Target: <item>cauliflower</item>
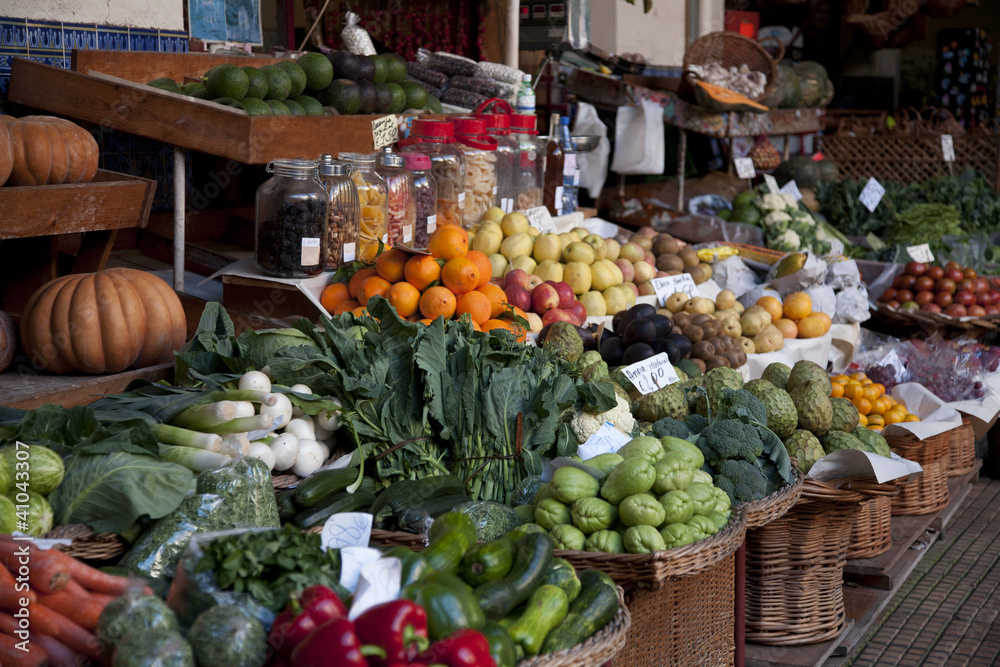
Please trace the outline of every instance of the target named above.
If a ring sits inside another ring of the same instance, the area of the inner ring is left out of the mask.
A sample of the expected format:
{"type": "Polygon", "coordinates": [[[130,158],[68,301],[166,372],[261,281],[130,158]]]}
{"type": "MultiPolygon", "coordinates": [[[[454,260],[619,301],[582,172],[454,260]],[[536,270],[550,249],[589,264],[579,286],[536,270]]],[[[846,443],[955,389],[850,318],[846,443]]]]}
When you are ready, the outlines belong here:
{"type": "Polygon", "coordinates": [[[782,211],[787,207],[787,203],[780,194],[769,193],[761,195],[759,208],[765,211],[782,211]]]}
{"type": "Polygon", "coordinates": [[[630,434],[634,427],[635,423],[628,400],[616,394],[617,405],[612,409],[602,413],[579,412],[571,420],[569,426],[578,444],[583,444],[602,427],[605,421],[609,422],[625,434],[630,434]]]}
{"type": "Polygon", "coordinates": [[[824,241],[827,240],[827,234],[825,230],[822,225],[817,225],[815,232],[815,238],[820,241],[824,241]]]}
{"type": "Polygon", "coordinates": [[[801,241],[799,236],[794,230],[786,230],[774,239],[770,246],[774,249],[786,252],[791,252],[799,250],[801,246],[801,241]]]}
{"type": "Polygon", "coordinates": [[[797,208],[798,204],[795,198],[791,194],[783,193],[782,192],[781,197],[788,207],[793,208],[797,208]]]}
{"type": "Polygon", "coordinates": [[[784,227],[788,225],[783,223],[788,223],[792,220],[788,213],[778,210],[780,211],[773,211],[765,216],[763,221],[765,226],[769,227],[776,226],[784,227]]]}

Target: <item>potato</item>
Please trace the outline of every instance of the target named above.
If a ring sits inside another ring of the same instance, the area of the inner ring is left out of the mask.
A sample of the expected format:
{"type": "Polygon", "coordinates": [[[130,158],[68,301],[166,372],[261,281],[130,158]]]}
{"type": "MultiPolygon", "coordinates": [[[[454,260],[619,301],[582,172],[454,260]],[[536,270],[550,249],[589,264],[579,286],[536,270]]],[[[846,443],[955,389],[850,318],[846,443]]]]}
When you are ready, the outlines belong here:
{"type": "Polygon", "coordinates": [[[760,306],[753,305],[742,314],[740,321],[743,334],[749,336],[754,336],[762,332],[767,327],[771,325],[771,315],[767,310],[760,306]]]}
{"type": "Polygon", "coordinates": [[[677,313],[685,309],[685,303],[691,299],[686,293],[680,292],[676,292],[668,297],[665,303],[666,307],[673,313],[677,313]]]}
{"type": "Polygon", "coordinates": [[[713,301],[704,297],[696,297],[691,299],[690,299],[684,303],[684,311],[691,313],[699,313],[712,314],[715,310],[715,305],[713,301]]]}

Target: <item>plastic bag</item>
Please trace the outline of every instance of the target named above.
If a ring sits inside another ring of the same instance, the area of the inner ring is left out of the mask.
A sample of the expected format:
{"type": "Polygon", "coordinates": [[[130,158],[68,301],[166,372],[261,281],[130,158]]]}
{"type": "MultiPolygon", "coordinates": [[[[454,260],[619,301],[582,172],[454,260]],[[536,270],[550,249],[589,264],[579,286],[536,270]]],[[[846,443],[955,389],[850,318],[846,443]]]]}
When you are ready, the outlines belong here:
{"type": "Polygon", "coordinates": [[[236,605],[218,605],[203,612],[196,619],[187,633],[187,637],[193,648],[198,664],[203,665],[234,667],[259,667],[267,661],[269,650],[265,629],[259,620],[250,616],[244,609],[236,605]]]}
{"type": "Polygon", "coordinates": [[[345,19],[346,24],[341,33],[342,39],[348,51],[356,55],[363,55],[372,56],[377,54],[377,53],[370,36],[366,30],[359,25],[360,17],[356,14],[352,12],[346,12],[345,19]]]}
{"type": "Polygon", "coordinates": [[[511,507],[494,501],[476,501],[455,506],[454,511],[460,512],[470,517],[475,525],[478,541],[492,541],[498,539],[521,524],[520,520],[511,507]]]}
{"type": "Polygon", "coordinates": [[[130,633],[121,641],[116,649],[111,664],[115,667],[195,667],[194,655],[190,645],[178,631],[161,628],[135,630],[130,633]]]}
{"type": "Polygon", "coordinates": [[[616,116],[615,135],[616,139],[611,169],[620,174],[662,174],[665,166],[663,109],[659,104],[650,100],[645,100],[638,106],[619,106],[616,116]]]}
{"type": "Polygon", "coordinates": [[[837,315],[837,298],[832,287],[825,285],[817,285],[804,290],[812,300],[812,312],[822,312],[829,316],[831,320],[837,315]]]}
{"type": "Polygon", "coordinates": [[[759,280],[755,272],[747,266],[740,256],[735,255],[713,264],[713,278],[722,290],[731,290],[737,299],[752,290],[759,284],[759,280]]]}
{"type": "Polygon", "coordinates": [[[512,495],[511,502],[511,506],[528,505],[533,504],[535,495],[542,482],[540,475],[531,475],[523,479],[517,486],[512,495]]]}
{"type": "Polygon", "coordinates": [[[799,291],[805,291],[818,284],[822,284],[827,272],[827,265],[825,261],[815,255],[810,251],[806,251],[806,259],[802,267],[793,273],[784,276],[780,278],[775,277],[782,262],[774,264],[768,274],[768,281],[774,289],[784,295],[799,291]]]}
{"type": "Polygon", "coordinates": [[[836,314],[833,321],[843,323],[860,323],[870,319],[871,315],[869,307],[867,289],[863,286],[842,289],[836,296],[836,314]]]}
{"type": "Polygon", "coordinates": [[[143,629],[161,628],[171,630],[178,630],[177,620],[171,609],[158,597],[133,590],[109,602],[101,614],[97,630],[97,638],[102,645],[113,649],[127,634],[143,629]]]}
{"type": "Polygon", "coordinates": [[[599,119],[596,107],[584,102],[579,102],[577,116],[574,122],[573,131],[573,136],[595,135],[599,137],[598,145],[592,152],[578,154],[577,158],[580,166],[580,188],[586,188],[589,195],[595,199],[601,194],[606,178],[610,152],[610,143],[608,139],[608,127],[599,119]]]}
{"type": "Polygon", "coordinates": [[[231,506],[235,525],[254,525],[264,527],[278,527],[280,524],[271,475],[266,465],[258,459],[248,456],[238,456],[219,469],[203,472],[197,478],[196,492],[203,494],[214,494],[224,497],[231,506]]]}

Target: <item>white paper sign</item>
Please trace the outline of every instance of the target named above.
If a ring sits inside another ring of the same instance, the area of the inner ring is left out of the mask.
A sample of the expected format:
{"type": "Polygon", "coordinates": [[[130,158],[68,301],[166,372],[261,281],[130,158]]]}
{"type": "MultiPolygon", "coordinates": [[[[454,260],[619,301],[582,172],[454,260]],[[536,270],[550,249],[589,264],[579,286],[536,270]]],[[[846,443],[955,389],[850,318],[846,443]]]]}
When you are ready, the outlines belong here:
{"type": "Polygon", "coordinates": [[[664,305],[669,297],[678,292],[682,292],[693,298],[699,295],[697,287],[689,273],[683,273],[678,275],[651,279],[650,284],[654,288],[657,299],[660,305],[664,305]]]}
{"type": "Polygon", "coordinates": [[[646,395],[666,386],[679,381],[675,370],[670,362],[666,353],[660,353],[637,363],[621,368],[625,375],[642,394],[646,395]]]}
{"type": "Polygon", "coordinates": [[[605,422],[598,431],[587,439],[587,441],[578,447],[577,455],[585,460],[604,453],[615,453],[630,440],[630,437],[622,432],[609,422],[605,422]]]}
{"type": "Polygon", "coordinates": [[[380,550],[368,547],[350,546],[341,549],[341,565],[340,584],[353,594],[356,590],[362,568],[366,565],[378,560],[383,556],[380,550]]]}
{"type": "Polygon", "coordinates": [[[844,449],[835,451],[823,457],[812,466],[807,476],[821,481],[851,477],[874,477],[877,482],[881,484],[892,480],[904,478],[911,480],[922,474],[923,470],[920,464],[900,457],[893,453],[891,458],[857,450],[844,449]]]}
{"type": "Polygon", "coordinates": [[[377,151],[384,147],[394,144],[399,139],[397,117],[391,114],[372,121],[373,150],[377,151]]]}
{"type": "Polygon", "coordinates": [[[742,179],[752,179],[757,175],[751,158],[746,157],[744,158],[737,158],[734,160],[734,164],[736,171],[738,177],[742,179]]]}
{"type": "Polygon", "coordinates": [[[941,137],[941,144],[943,156],[943,160],[946,162],[955,162],[955,155],[952,135],[948,134],[943,134],[941,137]]]}
{"type": "Polygon", "coordinates": [[[794,180],[789,180],[784,186],[780,188],[779,192],[783,194],[788,194],[792,196],[796,201],[802,200],[802,196],[794,180]]]}
{"type": "Polygon", "coordinates": [[[870,178],[860,194],[859,199],[866,208],[871,212],[875,210],[885,193],[885,189],[875,178],[870,178]]]}
{"type": "Polygon", "coordinates": [[[429,234],[434,232],[437,228],[437,221],[436,223],[437,218],[436,214],[427,216],[427,233],[429,234]]]}
{"type": "Polygon", "coordinates": [[[770,193],[774,193],[776,194],[780,192],[780,189],[774,176],[770,174],[764,174],[764,179],[770,193]]]}
{"type": "Polygon", "coordinates": [[[413,238],[413,225],[404,225],[402,229],[402,235],[404,243],[410,243],[413,238]]]}
{"type": "Polygon", "coordinates": [[[349,620],[354,621],[367,610],[375,606],[397,599],[400,595],[402,563],[399,558],[382,558],[362,566],[359,575],[356,590],[348,616],[349,620]]]}
{"type": "Polygon", "coordinates": [[[373,518],[371,514],[360,512],[347,512],[332,515],[324,524],[321,534],[321,544],[326,549],[335,548],[339,549],[350,546],[368,547],[371,533],[373,518]]]}
{"type": "Polygon", "coordinates": [[[541,233],[555,233],[555,225],[551,214],[545,206],[528,209],[525,213],[530,225],[535,227],[541,233]]]}
{"type": "Polygon", "coordinates": [[[934,256],[927,243],[923,243],[915,246],[909,246],[906,248],[907,252],[912,259],[917,262],[930,263],[934,261],[934,256]]]}

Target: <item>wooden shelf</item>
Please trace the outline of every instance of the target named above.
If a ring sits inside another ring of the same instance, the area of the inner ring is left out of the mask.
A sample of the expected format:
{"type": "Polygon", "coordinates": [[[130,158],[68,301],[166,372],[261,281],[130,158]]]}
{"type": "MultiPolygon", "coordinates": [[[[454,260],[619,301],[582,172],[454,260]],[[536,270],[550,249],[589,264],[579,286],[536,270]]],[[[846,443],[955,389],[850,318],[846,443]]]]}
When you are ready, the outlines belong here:
{"type": "Polygon", "coordinates": [[[47,403],[70,407],[89,404],[105,394],[122,392],[129,383],[137,379],[145,379],[153,382],[173,379],[173,363],[169,362],[141,369],[106,375],[53,375],[31,373],[28,358],[19,358],[7,372],[0,374],[0,405],[23,409],[32,409],[47,403]]]}

